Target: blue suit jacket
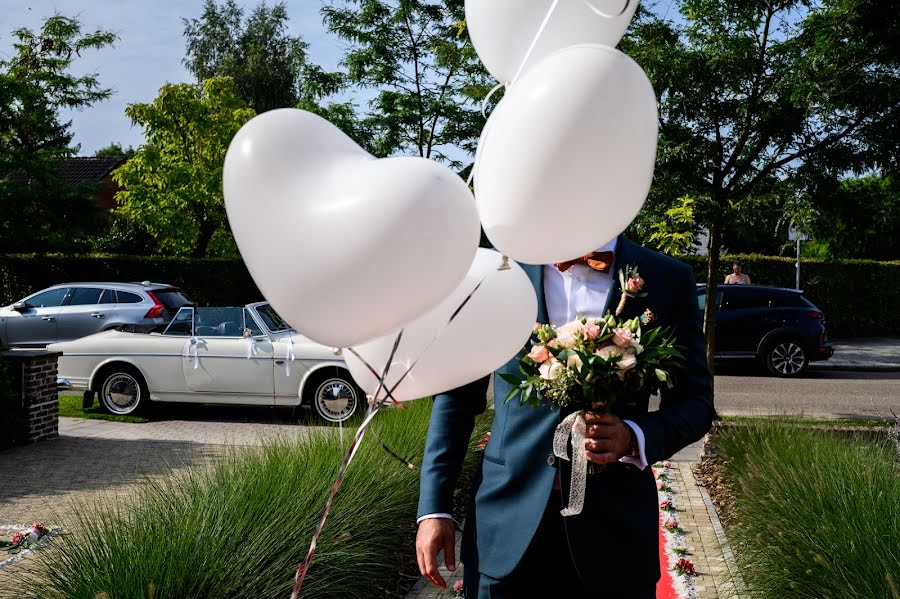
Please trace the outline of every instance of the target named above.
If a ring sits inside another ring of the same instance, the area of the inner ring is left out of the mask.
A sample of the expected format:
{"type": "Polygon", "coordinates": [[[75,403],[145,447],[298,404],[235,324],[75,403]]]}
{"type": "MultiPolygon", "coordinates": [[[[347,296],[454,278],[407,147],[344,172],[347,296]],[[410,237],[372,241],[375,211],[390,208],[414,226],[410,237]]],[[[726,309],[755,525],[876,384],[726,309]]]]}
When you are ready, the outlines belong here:
{"type": "MultiPolygon", "coordinates": [[[[520,405],[517,400],[504,402],[510,387],[501,377],[494,377],[495,417],[480,476],[476,481],[463,540],[462,562],[493,578],[504,578],[515,568],[530,543],[547,505],[558,467],[566,498],[570,462],[551,459],[553,432],[568,412],[520,405]]],[[[621,402],[615,413],[638,424],[644,433],[648,463],[665,459],[708,432],[714,415],[711,380],[707,366],[694,276],[690,266],[640,247],[620,236],[616,254],[616,270],[635,263],[645,281],[646,298],[628,299],[623,316],[629,318],[642,314],[648,307],[658,316],[660,325],[674,327],[680,344],[685,347],[686,366],[678,375],[676,389],[662,393],[659,411],[648,412],[649,393],[636,394],[621,402]]],[[[618,580],[625,592],[634,581],[651,582],[659,579],[657,490],[651,471],[614,463],[602,473],[589,476],[585,505],[581,515],[564,518],[574,562],[586,584],[595,579],[614,597],[618,580]],[[616,576],[601,576],[606,571],[616,576]]],[[[487,378],[435,397],[421,474],[419,515],[453,512],[453,492],[477,415],[486,409],[487,378]]],[[[538,322],[548,323],[541,266],[524,266],[538,296],[538,322]]],[[[622,292],[616,279],[603,312],[618,304],[622,292]]],[[[515,358],[497,372],[518,374],[518,364],[515,358]]]]}

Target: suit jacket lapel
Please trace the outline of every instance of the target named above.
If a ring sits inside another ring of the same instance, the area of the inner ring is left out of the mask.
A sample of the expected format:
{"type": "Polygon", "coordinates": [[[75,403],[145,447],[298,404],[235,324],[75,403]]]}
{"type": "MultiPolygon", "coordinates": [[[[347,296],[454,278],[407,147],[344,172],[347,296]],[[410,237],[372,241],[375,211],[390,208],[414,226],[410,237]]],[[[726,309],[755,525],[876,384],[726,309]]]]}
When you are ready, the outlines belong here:
{"type": "Polygon", "coordinates": [[[545,298],[543,281],[544,277],[544,267],[541,265],[520,264],[534,286],[538,305],[537,322],[545,324],[549,323],[545,298]]]}
{"type": "Polygon", "coordinates": [[[620,301],[621,293],[621,287],[618,272],[633,262],[635,245],[623,235],[619,235],[616,246],[613,269],[610,273],[613,279],[602,314],[605,315],[609,312],[614,311],[620,301]]]}

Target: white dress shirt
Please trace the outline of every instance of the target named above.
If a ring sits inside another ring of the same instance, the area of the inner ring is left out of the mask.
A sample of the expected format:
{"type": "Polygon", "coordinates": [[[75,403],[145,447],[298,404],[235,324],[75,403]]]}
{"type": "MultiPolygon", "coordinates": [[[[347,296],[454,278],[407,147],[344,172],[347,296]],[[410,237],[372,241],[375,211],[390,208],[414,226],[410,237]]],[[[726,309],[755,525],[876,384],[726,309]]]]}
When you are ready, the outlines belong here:
{"type": "MultiPolygon", "coordinates": [[[[596,318],[602,317],[609,293],[613,285],[616,274],[615,263],[613,263],[608,273],[602,273],[586,265],[574,265],[564,272],[560,272],[555,265],[547,265],[543,266],[544,293],[549,323],[554,327],[559,327],[572,321],[579,317],[596,318]]],[[[642,431],[637,424],[629,420],[623,420],[635,433],[639,451],[639,457],[627,456],[620,458],[621,462],[631,464],[643,470],[648,465],[645,452],[645,439],[642,431]]],[[[452,514],[436,513],[419,517],[417,523],[429,518],[452,518],[452,514]]],[[[596,251],[615,251],[618,239],[614,239],[596,251]]]]}

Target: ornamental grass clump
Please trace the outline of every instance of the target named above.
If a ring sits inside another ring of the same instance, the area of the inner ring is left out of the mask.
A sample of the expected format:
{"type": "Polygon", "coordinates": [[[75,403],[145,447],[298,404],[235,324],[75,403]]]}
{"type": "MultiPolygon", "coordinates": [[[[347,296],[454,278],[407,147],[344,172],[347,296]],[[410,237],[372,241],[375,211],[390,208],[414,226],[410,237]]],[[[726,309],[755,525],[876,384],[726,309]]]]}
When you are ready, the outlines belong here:
{"type": "Polygon", "coordinates": [[[872,599],[877,597],[900,599],[900,477],[894,463],[893,449],[888,442],[846,440],[843,435],[771,423],[725,430],[718,441],[728,482],[735,492],[734,511],[727,530],[752,598],[872,599]]]}
{"type": "MultiPolygon", "coordinates": [[[[62,538],[43,554],[39,577],[31,583],[34,597],[98,598],[274,598],[290,596],[294,573],[306,553],[344,452],[336,429],[313,432],[301,441],[273,441],[259,448],[229,448],[225,455],[206,466],[191,466],[162,481],[144,483],[126,505],[106,499],[83,507],[77,533],[62,538]]],[[[303,592],[304,597],[368,597],[384,595],[412,554],[419,473],[394,460],[369,437],[365,439],[345,478],[320,541],[303,592]]],[[[384,410],[373,423],[380,438],[398,454],[417,462],[423,453],[431,402],[422,399],[403,410],[384,410]]],[[[347,443],[355,431],[348,428],[343,435],[347,443]]]]}

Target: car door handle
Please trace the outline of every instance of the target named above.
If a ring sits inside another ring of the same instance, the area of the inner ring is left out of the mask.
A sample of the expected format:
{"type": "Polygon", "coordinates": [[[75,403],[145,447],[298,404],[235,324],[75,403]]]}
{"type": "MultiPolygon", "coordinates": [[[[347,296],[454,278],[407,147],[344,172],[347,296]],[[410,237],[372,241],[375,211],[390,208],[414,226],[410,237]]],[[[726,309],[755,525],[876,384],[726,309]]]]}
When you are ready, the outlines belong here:
{"type": "Polygon", "coordinates": [[[43,316],[41,320],[51,322],[55,321],[55,317],[51,316],[43,316]]]}
{"type": "Polygon", "coordinates": [[[90,316],[94,318],[103,318],[104,316],[103,314],[99,313],[91,313],[90,316]]]}
{"type": "Polygon", "coordinates": [[[277,365],[283,365],[285,364],[285,360],[276,360],[275,363],[277,365]]]}

